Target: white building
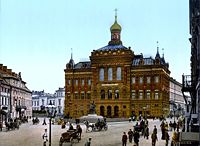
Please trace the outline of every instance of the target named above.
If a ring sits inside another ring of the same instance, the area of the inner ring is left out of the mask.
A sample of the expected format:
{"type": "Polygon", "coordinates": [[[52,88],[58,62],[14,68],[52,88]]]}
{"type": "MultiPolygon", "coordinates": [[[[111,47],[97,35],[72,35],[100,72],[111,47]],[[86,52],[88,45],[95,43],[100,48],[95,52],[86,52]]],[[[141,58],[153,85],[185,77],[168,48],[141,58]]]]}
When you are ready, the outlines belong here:
{"type": "Polygon", "coordinates": [[[65,92],[64,88],[58,88],[60,89],[56,90],[54,94],[45,93],[44,91],[33,91],[32,94],[32,110],[35,111],[42,111],[46,110],[47,104],[48,106],[51,102],[51,104],[55,105],[57,113],[57,116],[62,116],[64,112],[64,100],[65,92]]]}
{"type": "Polygon", "coordinates": [[[182,84],[175,80],[176,79],[170,78],[170,114],[172,114],[173,116],[175,111],[175,115],[180,115],[184,113],[185,111],[185,103],[184,98],[182,92],[182,84]]]}

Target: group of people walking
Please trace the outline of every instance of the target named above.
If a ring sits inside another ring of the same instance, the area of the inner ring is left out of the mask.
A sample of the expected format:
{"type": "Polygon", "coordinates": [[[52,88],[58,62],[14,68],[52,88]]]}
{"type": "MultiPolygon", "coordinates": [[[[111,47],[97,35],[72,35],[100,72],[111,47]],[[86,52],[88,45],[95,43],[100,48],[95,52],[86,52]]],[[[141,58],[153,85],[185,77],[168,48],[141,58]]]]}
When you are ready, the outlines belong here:
{"type": "MultiPolygon", "coordinates": [[[[156,146],[157,141],[159,140],[157,135],[158,131],[156,125],[154,125],[153,130],[150,136],[149,131],[149,129],[148,120],[141,119],[141,121],[137,121],[135,126],[134,126],[133,130],[131,129],[126,133],[127,132],[123,132],[122,139],[122,146],[126,146],[127,145],[127,141],[129,141],[129,143],[133,143],[133,146],[139,146],[139,140],[141,136],[144,136],[144,139],[149,139],[149,135],[151,139],[152,146],[156,146]]],[[[168,131],[172,129],[170,124],[168,124],[168,122],[163,119],[161,122],[160,126],[161,134],[161,140],[165,140],[165,146],[167,146],[169,145],[170,137],[168,131]]],[[[171,142],[171,146],[175,146],[176,142],[177,143],[179,135],[179,127],[177,127],[178,124],[176,123],[176,128],[173,127],[174,131],[172,135],[171,142]]]]}

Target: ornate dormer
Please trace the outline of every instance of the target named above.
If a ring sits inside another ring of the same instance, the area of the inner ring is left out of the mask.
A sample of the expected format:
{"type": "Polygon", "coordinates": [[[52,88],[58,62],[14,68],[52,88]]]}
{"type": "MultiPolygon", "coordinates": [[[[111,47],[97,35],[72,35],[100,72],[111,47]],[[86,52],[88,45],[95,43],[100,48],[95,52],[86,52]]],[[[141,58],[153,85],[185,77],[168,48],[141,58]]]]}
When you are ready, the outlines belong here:
{"type": "Polygon", "coordinates": [[[121,42],[120,37],[121,29],[122,29],[120,25],[118,24],[117,19],[117,9],[115,9],[115,20],[114,24],[110,27],[111,35],[111,41],[109,41],[109,45],[122,45],[122,40],[121,42]]]}

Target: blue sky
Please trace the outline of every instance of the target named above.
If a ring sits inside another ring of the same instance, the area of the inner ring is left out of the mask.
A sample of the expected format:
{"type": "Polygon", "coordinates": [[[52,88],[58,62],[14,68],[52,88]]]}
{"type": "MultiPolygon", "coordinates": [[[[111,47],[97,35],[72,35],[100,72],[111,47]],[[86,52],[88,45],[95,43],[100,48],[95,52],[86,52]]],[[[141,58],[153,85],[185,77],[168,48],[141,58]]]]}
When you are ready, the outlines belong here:
{"type": "Polygon", "coordinates": [[[64,87],[64,71],[66,64],[70,59],[71,55],[71,47],[73,50],[73,57],[76,63],[82,60],[88,59],[92,51],[107,45],[110,39],[110,26],[114,23],[115,8],[118,8],[118,23],[122,26],[121,39],[124,46],[131,47],[135,54],[143,53],[144,56],[150,56],[155,57],[157,44],[156,42],[159,41],[160,54],[163,54],[162,48],[164,48],[165,61],[169,62],[169,67],[172,77],[181,82],[182,74],[190,74],[190,44],[188,40],[189,36],[189,4],[188,0],[147,0],[143,1],[139,0],[103,0],[99,1],[91,0],[0,0],[0,62],[17,73],[21,71],[23,80],[27,82],[27,87],[31,90],[43,90],[52,93],[59,87],[64,87]]]}

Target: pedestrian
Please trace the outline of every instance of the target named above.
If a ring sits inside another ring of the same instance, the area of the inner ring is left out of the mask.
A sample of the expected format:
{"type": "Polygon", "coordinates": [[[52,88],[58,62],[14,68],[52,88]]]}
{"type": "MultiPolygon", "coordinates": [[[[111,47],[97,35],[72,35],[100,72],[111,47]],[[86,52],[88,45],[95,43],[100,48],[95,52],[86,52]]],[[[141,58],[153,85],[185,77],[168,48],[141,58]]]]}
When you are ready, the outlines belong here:
{"type": "Polygon", "coordinates": [[[122,136],[122,146],[126,146],[128,137],[127,136],[125,131],[122,136]]]}
{"type": "Polygon", "coordinates": [[[175,146],[178,141],[178,137],[179,139],[178,134],[175,130],[172,135],[172,137],[171,146],[175,146]]]}
{"type": "Polygon", "coordinates": [[[153,133],[157,134],[157,129],[155,124],[154,126],[153,133]]]}
{"type": "Polygon", "coordinates": [[[77,125],[77,129],[76,129],[81,140],[82,129],[80,125],[77,125]]]}
{"type": "Polygon", "coordinates": [[[42,137],[43,139],[43,146],[46,146],[46,144],[48,140],[47,129],[45,129],[45,131],[42,137]]]}
{"type": "Polygon", "coordinates": [[[168,130],[167,131],[166,129],[165,134],[166,146],[168,146],[169,141],[169,137],[168,130]]]}
{"type": "Polygon", "coordinates": [[[130,143],[132,143],[133,135],[133,131],[130,129],[128,132],[128,138],[130,143]]]}
{"type": "Polygon", "coordinates": [[[2,132],[3,124],[0,120],[0,129],[2,132]]]}
{"type": "Polygon", "coordinates": [[[87,142],[86,140],[85,146],[91,146],[91,138],[92,140],[91,136],[88,140],[87,142]]]}
{"type": "Polygon", "coordinates": [[[156,146],[156,141],[158,141],[157,135],[154,131],[151,136],[152,142],[152,146],[156,146]]]}
{"type": "Polygon", "coordinates": [[[44,118],[42,126],[43,125],[47,125],[46,122],[46,118],[44,118]]]}
{"type": "Polygon", "coordinates": [[[147,140],[149,136],[149,129],[147,125],[146,126],[144,132],[144,139],[146,136],[147,140]]]}
{"type": "Polygon", "coordinates": [[[137,146],[139,146],[139,140],[140,136],[138,131],[136,129],[134,132],[133,138],[134,136],[134,141],[137,146]]]}
{"type": "Polygon", "coordinates": [[[70,130],[74,130],[73,126],[70,122],[69,129],[70,130]]]}

